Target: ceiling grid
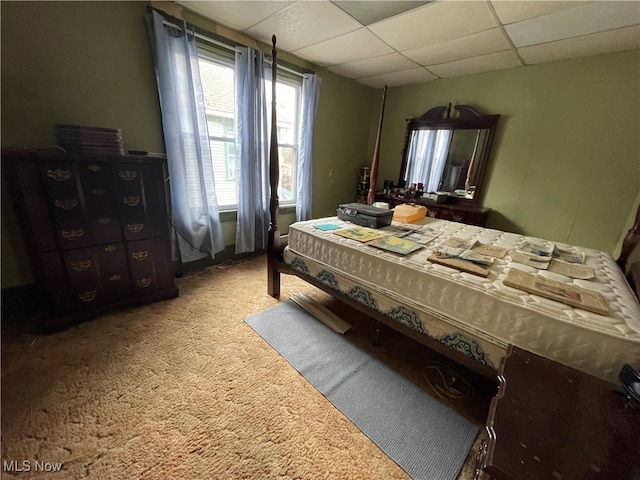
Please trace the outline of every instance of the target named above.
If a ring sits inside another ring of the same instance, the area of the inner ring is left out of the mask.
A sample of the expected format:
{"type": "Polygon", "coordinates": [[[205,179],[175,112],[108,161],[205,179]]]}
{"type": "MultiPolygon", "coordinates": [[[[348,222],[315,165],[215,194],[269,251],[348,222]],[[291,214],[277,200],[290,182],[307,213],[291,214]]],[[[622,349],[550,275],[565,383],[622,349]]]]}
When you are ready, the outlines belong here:
{"type": "Polygon", "coordinates": [[[271,35],[277,35],[279,48],[336,73],[375,88],[425,82],[440,78],[448,78],[593,55],[640,48],[640,0],[561,1],[529,0],[512,1],[506,0],[483,1],[479,0],[399,1],[316,0],[196,1],[184,0],[177,3],[218,23],[237,30],[259,41],[270,43],[271,35]]]}

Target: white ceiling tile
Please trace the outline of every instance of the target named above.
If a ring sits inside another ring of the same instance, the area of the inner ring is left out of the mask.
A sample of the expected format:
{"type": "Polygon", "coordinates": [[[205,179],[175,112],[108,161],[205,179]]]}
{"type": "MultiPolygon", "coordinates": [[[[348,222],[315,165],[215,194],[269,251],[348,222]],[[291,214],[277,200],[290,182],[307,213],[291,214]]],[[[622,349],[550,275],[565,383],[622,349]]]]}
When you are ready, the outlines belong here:
{"type": "Polygon", "coordinates": [[[178,3],[202,15],[226,26],[239,30],[244,30],[254,25],[276,13],[294,2],[292,1],[269,1],[265,0],[249,1],[228,1],[179,1],[178,3]]]}
{"type": "Polygon", "coordinates": [[[604,32],[538,45],[525,47],[518,49],[519,54],[526,64],[530,65],[583,57],[600,54],[640,48],[640,28],[635,26],[604,32]]]}
{"type": "Polygon", "coordinates": [[[273,34],[277,36],[280,47],[287,51],[294,51],[343,34],[362,27],[359,23],[331,2],[325,1],[299,1],[245,31],[244,32],[260,40],[270,39],[273,34]]]}
{"type": "Polygon", "coordinates": [[[216,24],[237,30],[254,39],[270,44],[272,35],[277,34],[279,51],[289,52],[313,64],[328,68],[338,74],[378,88],[385,83],[391,85],[432,80],[433,76],[450,77],[586,56],[603,53],[640,48],[640,0],[554,1],[550,0],[438,0],[430,3],[396,0],[346,0],[338,2],[343,8],[329,0],[215,0],[211,1],[177,0],[178,4],[213,20],[216,24]],[[368,23],[389,14],[394,15],[366,26],[345,12],[355,10],[368,23]],[[414,5],[419,6],[401,13],[397,13],[414,5]]]}
{"type": "Polygon", "coordinates": [[[397,52],[387,55],[366,59],[331,67],[328,69],[336,74],[352,78],[362,78],[367,77],[416,68],[419,66],[397,52]]]}
{"type": "Polygon", "coordinates": [[[372,31],[388,44],[398,50],[408,50],[446,41],[462,36],[485,30],[497,26],[494,16],[485,1],[458,1],[446,0],[439,2],[435,2],[369,26],[372,31]]]}
{"type": "Polygon", "coordinates": [[[505,26],[505,29],[516,47],[520,47],[532,45],[604,31],[610,29],[620,28],[640,23],[640,1],[621,1],[609,2],[605,1],[591,3],[583,6],[520,22],[505,26]]]}
{"type": "Polygon", "coordinates": [[[491,1],[491,3],[497,14],[501,23],[506,25],[512,23],[537,17],[550,14],[564,10],[581,6],[593,2],[579,1],[560,1],[538,0],[517,1],[505,0],[491,1]]]}
{"type": "Polygon", "coordinates": [[[394,52],[394,50],[373,34],[366,27],[359,30],[342,35],[293,52],[297,56],[322,66],[328,66],[337,65],[362,59],[379,56],[394,52]]]}
{"type": "Polygon", "coordinates": [[[511,51],[505,51],[481,56],[434,66],[429,66],[428,69],[436,75],[443,78],[447,78],[473,74],[518,67],[522,65],[515,53],[511,51]]]}
{"type": "Polygon", "coordinates": [[[390,87],[395,86],[422,83],[436,79],[437,77],[423,68],[418,68],[409,70],[391,73],[377,76],[362,78],[356,81],[360,83],[376,88],[381,88],[387,85],[390,87]]]}
{"type": "Polygon", "coordinates": [[[421,65],[432,65],[446,63],[486,54],[507,50],[512,47],[505,37],[503,31],[497,27],[492,29],[444,42],[412,50],[402,51],[404,55],[421,65]]]}

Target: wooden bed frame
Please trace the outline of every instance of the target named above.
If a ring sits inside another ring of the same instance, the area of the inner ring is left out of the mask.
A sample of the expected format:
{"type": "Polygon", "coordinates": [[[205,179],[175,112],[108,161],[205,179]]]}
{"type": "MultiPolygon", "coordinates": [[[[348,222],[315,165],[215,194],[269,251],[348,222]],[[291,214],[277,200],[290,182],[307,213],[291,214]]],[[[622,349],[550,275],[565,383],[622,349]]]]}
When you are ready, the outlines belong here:
{"type": "MultiPolygon", "coordinates": [[[[278,193],[279,173],[276,104],[276,67],[277,61],[276,36],[272,35],[272,110],[269,176],[270,184],[270,220],[268,230],[267,255],[268,285],[268,295],[279,299],[281,291],[281,274],[294,275],[328,293],[338,300],[350,306],[376,320],[462,365],[496,382],[496,370],[482,364],[453,349],[402,324],[381,312],[368,307],[346,295],[329,287],[313,277],[293,269],[284,261],[283,252],[288,243],[288,235],[280,235],[278,224],[279,202],[278,193]]],[[[627,261],[640,242],[640,207],[639,205],[634,224],[625,237],[620,255],[617,262],[625,273],[636,294],[640,297],[640,260],[629,267],[627,261]]],[[[377,177],[381,132],[386,92],[385,86],[375,148],[372,161],[368,202],[372,204],[377,177]]]]}

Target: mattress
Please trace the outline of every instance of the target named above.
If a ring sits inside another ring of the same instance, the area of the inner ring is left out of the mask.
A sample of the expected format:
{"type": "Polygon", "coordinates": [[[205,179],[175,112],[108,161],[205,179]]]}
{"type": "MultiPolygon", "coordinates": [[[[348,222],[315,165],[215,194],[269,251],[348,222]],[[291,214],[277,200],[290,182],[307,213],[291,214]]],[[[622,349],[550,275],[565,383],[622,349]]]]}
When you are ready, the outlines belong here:
{"type": "Polygon", "coordinates": [[[509,343],[615,383],[623,363],[640,364],[640,305],[613,258],[605,252],[553,242],[562,249],[584,253],[585,264],[594,268],[595,278],[588,280],[573,279],[550,271],[541,270],[511,261],[510,256],[495,261],[484,278],[426,260],[450,236],[514,250],[526,242],[551,243],[543,239],[437,219],[426,218],[415,228],[428,230],[438,236],[415,253],[400,255],[337,235],[334,230],[324,230],[315,227],[328,224],[351,229],[354,224],[332,217],[293,223],[290,227],[285,261],[293,268],[308,275],[372,308],[380,311],[411,328],[437,340],[492,368],[496,368],[509,343]],[[609,314],[603,315],[577,308],[505,285],[503,281],[511,268],[539,274],[543,277],[599,292],[605,300],[609,314]]]}

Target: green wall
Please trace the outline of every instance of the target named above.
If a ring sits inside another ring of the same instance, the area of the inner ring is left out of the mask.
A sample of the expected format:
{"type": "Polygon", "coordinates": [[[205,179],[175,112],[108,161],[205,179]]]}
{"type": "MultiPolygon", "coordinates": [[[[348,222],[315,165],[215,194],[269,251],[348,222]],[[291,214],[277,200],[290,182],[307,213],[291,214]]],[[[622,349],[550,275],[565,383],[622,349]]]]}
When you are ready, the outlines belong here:
{"type": "MultiPolygon", "coordinates": [[[[46,147],[56,145],[52,127],[58,122],[118,128],[122,129],[125,148],[164,153],[161,119],[154,70],[144,20],[147,2],[1,2],[1,107],[2,121],[1,141],[3,147],[46,147]]],[[[280,51],[281,58],[316,70],[323,79],[316,121],[314,152],[313,214],[317,216],[335,214],[336,202],[354,201],[358,168],[365,163],[369,137],[369,111],[371,95],[374,90],[298,60],[280,51]]],[[[10,200],[2,188],[2,288],[30,284],[33,280],[10,200]]],[[[235,240],[235,219],[223,223],[224,244],[231,246],[235,240]]],[[[185,13],[186,20],[204,28],[215,28],[213,22],[185,13]]],[[[286,232],[295,215],[284,212],[279,219],[281,231],[286,232]]]]}
{"type": "MultiPolygon", "coordinates": [[[[420,115],[432,107],[448,104],[468,104],[487,114],[500,114],[483,204],[493,209],[489,217],[489,227],[602,250],[616,255],[622,236],[637,205],[640,188],[640,50],[624,52],[430,82],[418,85],[390,88],[387,95],[381,151],[381,164],[378,186],[380,191],[384,179],[398,179],[406,117],[420,115]]],[[[372,118],[371,132],[378,120],[372,118]]]]}

